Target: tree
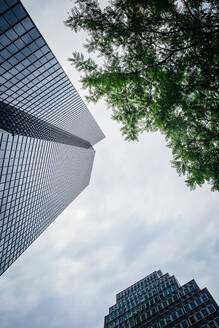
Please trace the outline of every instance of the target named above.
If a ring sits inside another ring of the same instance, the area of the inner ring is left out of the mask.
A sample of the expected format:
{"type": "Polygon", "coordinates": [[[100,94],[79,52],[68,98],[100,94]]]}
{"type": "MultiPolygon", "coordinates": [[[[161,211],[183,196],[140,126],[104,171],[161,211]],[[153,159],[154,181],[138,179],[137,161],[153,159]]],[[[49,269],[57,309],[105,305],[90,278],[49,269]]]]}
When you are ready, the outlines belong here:
{"type": "Polygon", "coordinates": [[[219,71],[219,23],[218,16],[219,10],[218,1],[212,0],[111,0],[109,5],[102,10],[97,0],[77,0],[75,5],[65,23],[75,32],[82,30],[88,32],[89,37],[86,41],[85,47],[89,53],[96,53],[103,59],[84,58],[83,54],[75,52],[70,60],[83,75],[82,80],[83,87],[89,88],[88,100],[96,102],[103,96],[112,110],[112,118],[122,123],[122,132],[127,140],[138,140],[138,135],[143,131],[160,131],[165,135],[168,147],[172,149],[173,157],[172,166],[176,168],[177,172],[186,176],[186,183],[192,189],[206,182],[212,185],[212,190],[219,190],[219,120],[218,97],[219,85],[218,81],[219,71]]]}

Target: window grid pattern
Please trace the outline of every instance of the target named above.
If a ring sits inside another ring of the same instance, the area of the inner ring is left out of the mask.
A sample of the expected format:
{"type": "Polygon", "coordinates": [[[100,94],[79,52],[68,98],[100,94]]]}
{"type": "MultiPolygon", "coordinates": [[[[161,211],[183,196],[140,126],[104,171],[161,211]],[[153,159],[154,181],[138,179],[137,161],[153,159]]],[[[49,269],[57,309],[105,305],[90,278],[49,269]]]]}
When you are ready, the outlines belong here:
{"type": "Polygon", "coordinates": [[[203,326],[204,328],[217,327],[219,312],[218,306],[206,288],[201,291],[194,280],[192,280],[181,287],[174,276],[170,277],[169,274],[162,275],[160,270],[143,279],[116,295],[116,304],[109,308],[109,314],[105,316],[104,324],[104,328],[163,328],[167,327],[172,328],[185,328],[192,327],[197,328],[203,326]]]}
{"type": "Polygon", "coordinates": [[[58,62],[26,11],[20,1],[8,0],[1,0],[0,9],[0,96],[0,102],[4,103],[5,109],[9,111],[12,106],[19,110],[32,115],[67,132],[87,141],[92,145],[101,140],[104,136],[86,106],[69,80],[58,62]]]}
{"type": "Polygon", "coordinates": [[[40,33],[20,1],[16,0],[0,0],[0,139],[0,276],[31,243],[37,238],[89,183],[95,153],[92,145],[101,140],[104,136],[100,129],[40,33]]]}
{"type": "Polygon", "coordinates": [[[88,185],[94,157],[94,152],[93,148],[85,149],[48,141],[20,136],[12,136],[6,133],[0,133],[0,140],[1,144],[0,151],[0,166],[1,170],[0,191],[0,272],[1,275],[16,259],[47,227],[72,201],[84,188],[88,185]]]}
{"type": "Polygon", "coordinates": [[[41,119],[37,118],[31,114],[25,113],[12,106],[6,110],[4,106],[0,101],[0,109],[1,113],[0,128],[5,131],[14,135],[20,135],[32,137],[50,141],[58,142],[79,147],[88,148],[92,147],[90,143],[55,126],[41,119]]]}

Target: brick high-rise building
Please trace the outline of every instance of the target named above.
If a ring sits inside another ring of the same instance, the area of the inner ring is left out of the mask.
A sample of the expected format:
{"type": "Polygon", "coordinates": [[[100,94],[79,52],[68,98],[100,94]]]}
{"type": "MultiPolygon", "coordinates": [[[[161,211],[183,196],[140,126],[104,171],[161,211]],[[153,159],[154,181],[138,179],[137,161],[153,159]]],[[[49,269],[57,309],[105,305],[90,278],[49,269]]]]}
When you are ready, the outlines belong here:
{"type": "Polygon", "coordinates": [[[181,328],[186,328],[190,327],[197,328],[214,328],[219,327],[219,309],[217,304],[207,289],[208,288],[200,289],[194,280],[192,280],[181,286],[174,276],[170,276],[167,272],[164,276],[160,270],[152,273],[124,290],[116,295],[116,304],[109,308],[109,314],[105,317],[104,328],[181,328]]]}
{"type": "Polygon", "coordinates": [[[92,146],[105,137],[55,57],[49,47],[20,1],[16,0],[0,0],[0,7],[0,276],[18,257],[72,201],[89,183],[95,152],[92,146]]]}

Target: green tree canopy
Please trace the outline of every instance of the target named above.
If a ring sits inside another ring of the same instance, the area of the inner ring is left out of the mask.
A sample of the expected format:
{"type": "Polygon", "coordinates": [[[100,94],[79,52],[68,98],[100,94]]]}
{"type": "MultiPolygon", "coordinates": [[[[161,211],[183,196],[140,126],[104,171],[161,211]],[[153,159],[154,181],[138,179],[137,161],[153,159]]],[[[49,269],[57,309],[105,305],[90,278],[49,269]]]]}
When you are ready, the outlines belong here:
{"type": "Polygon", "coordinates": [[[77,0],[75,5],[65,23],[75,32],[82,30],[87,31],[89,36],[86,42],[85,47],[89,53],[96,53],[103,59],[84,58],[83,54],[74,51],[71,61],[79,71],[83,72],[82,81],[84,87],[89,89],[88,100],[97,101],[103,96],[112,109],[112,118],[122,123],[122,132],[127,140],[137,140],[140,133],[144,131],[160,131],[165,135],[168,147],[172,149],[173,157],[172,164],[176,169],[178,173],[186,176],[186,183],[193,189],[197,186],[207,182],[211,184],[213,190],[219,190],[219,120],[218,97],[219,85],[218,81],[219,71],[219,9],[218,0],[111,0],[108,6],[102,9],[97,0],[77,0]]]}

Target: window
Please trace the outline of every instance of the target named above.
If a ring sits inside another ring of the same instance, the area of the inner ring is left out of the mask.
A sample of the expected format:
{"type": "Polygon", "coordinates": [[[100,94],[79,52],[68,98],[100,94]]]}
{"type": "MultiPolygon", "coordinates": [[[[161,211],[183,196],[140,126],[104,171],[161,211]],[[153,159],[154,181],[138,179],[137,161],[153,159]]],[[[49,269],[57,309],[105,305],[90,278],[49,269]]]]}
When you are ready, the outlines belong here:
{"type": "Polygon", "coordinates": [[[36,28],[35,28],[29,32],[29,34],[33,40],[39,37],[40,35],[36,28]]]}
{"type": "Polygon", "coordinates": [[[32,28],[33,26],[33,25],[30,19],[28,18],[26,18],[21,22],[25,29],[28,30],[32,28]]]}
{"type": "Polygon", "coordinates": [[[214,306],[212,304],[207,307],[210,313],[212,313],[216,311],[214,306]]]}
{"type": "Polygon", "coordinates": [[[37,47],[35,43],[31,43],[29,46],[29,49],[33,52],[37,50],[37,47]]]}
{"type": "Polygon", "coordinates": [[[163,304],[161,302],[159,305],[158,303],[157,309],[158,307],[158,311],[159,311],[163,309],[163,304]]]}
{"type": "Polygon", "coordinates": [[[11,54],[12,55],[17,52],[17,49],[14,44],[10,44],[7,49],[11,54]]]}
{"type": "Polygon", "coordinates": [[[14,64],[15,66],[17,62],[18,62],[16,58],[14,57],[13,57],[9,59],[9,63],[14,66],[14,64]]]}
{"type": "MultiPolygon", "coordinates": [[[[25,57],[30,55],[31,53],[31,52],[27,47],[23,49],[22,52],[25,56],[25,57]]],[[[23,40],[23,37],[22,38],[23,40]]],[[[25,42],[25,41],[24,40],[24,42],[25,42]]]]}
{"type": "Polygon", "coordinates": [[[181,326],[182,328],[186,328],[189,327],[189,324],[187,320],[185,320],[181,322],[181,326]]]}
{"type": "Polygon", "coordinates": [[[20,4],[17,5],[17,6],[13,8],[13,11],[18,18],[19,19],[21,19],[25,17],[26,15],[25,11],[24,10],[20,4]]]}
{"type": "Polygon", "coordinates": [[[24,59],[25,57],[20,51],[18,54],[17,53],[15,57],[20,61],[24,59]]]}
{"type": "Polygon", "coordinates": [[[201,297],[203,301],[204,302],[208,300],[209,299],[207,295],[208,294],[203,294],[201,297]]]}
{"type": "Polygon", "coordinates": [[[0,5],[0,13],[2,13],[8,9],[7,4],[6,6],[5,2],[2,1],[0,5]]]}
{"type": "Polygon", "coordinates": [[[6,34],[8,38],[12,41],[14,41],[18,36],[14,30],[15,29],[10,29],[6,34]]]}
{"type": "Polygon", "coordinates": [[[179,317],[183,315],[184,314],[182,309],[180,309],[176,311],[178,316],[179,317]]]}
{"type": "Polygon", "coordinates": [[[11,11],[7,12],[4,16],[5,19],[6,17],[6,19],[10,25],[12,25],[16,23],[17,22],[17,18],[16,17],[12,12],[13,11],[11,11]]]}
{"type": "Polygon", "coordinates": [[[38,47],[40,47],[44,45],[45,43],[43,39],[41,38],[40,38],[36,40],[36,43],[38,47]]]}
{"type": "Polygon", "coordinates": [[[203,303],[203,301],[200,296],[197,300],[196,298],[196,304],[199,305],[203,303]]]}
{"type": "Polygon", "coordinates": [[[189,322],[190,320],[191,325],[195,323],[196,321],[195,317],[193,315],[189,317],[189,322]]]}
{"type": "Polygon", "coordinates": [[[7,4],[10,6],[11,6],[17,3],[19,1],[17,0],[6,0],[7,4]]]}
{"type": "Polygon", "coordinates": [[[201,314],[202,313],[204,317],[208,316],[209,313],[208,312],[206,308],[205,308],[201,310],[201,314]]]}
{"type": "Polygon", "coordinates": [[[190,304],[188,304],[184,306],[185,312],[191,311],[190,310],[190,304]]]}
{"type": "Polygon", "coordinates": [[[177,318],[177,314],[175,313],[174,312],[171,316],[173,320],[176,320],[177,318]]]}
{"type": "Polygon", "coordinates": [[[202,319],[202,316],[200,312],[198,312],[195,314],[197,321],[202,319]]]}
{"type": "Polygon", "coordinates": [[[6,20],[2,17],[1,16],[0,25],[0,30],[4,31],[8,29],[9,27],[9,25],[6,20]]]}
{"type": "Polygon", "coordinates": [[[170,316],[166,316],[168,317],[165,317],[165,320],[166,324],[170,323],[172,321],[170,316]]]}
{"type": "Polygon", "coordinates": [[[1,56],[5,58],[3,59],[8,59],[10,56],[10,52],[6,49],[5,49],[1,52],[1,56]]]}
{"type": "Polygon", "coordinates": [[[16,32],[17,32],[19,36],[25,33],[25,29],[24,28],[21,24],[20,22],[19,24],[17,24],[15,28],[16,28],[16,32]]]}

